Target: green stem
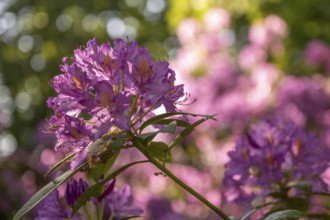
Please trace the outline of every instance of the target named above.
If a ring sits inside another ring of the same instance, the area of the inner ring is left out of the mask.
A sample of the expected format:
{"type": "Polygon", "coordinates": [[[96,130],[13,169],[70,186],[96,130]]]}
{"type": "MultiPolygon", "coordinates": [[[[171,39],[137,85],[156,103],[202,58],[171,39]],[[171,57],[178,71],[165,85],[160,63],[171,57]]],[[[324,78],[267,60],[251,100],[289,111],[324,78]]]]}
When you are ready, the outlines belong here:
{"type": "Polygon", "coordinates": [[[139,151],[147,157],[149,161],[162,171],[164,173],[168,176],[175,182],[191,194],[195,196],[196,198],[207,206],[212,210],[219,216],[223,218],[225,220],[229,220],[231,219],[218,208],[197,192],[193,189],[187,185],[178,178],[170,171],[160,163],[147,152],[145,147],[143,145],[138,139],[134,138],[131,139],[133,143],[139,151]]]}
{"type": "Polygon", "coordinates": [[[135,96],[133,100],[133,102],[131,106],[131,108],[128,115],[128,117],[130,120],[132,116],[134,111],[135,111],[136,105],[137,105],[137,101],[139,98],[139,96],[135,96]]]}
{"type": "Polygon", "coordinates": [[[104,210],[105,205],[105,201],[103,199],[101,206],[101,216],[100,220],[103,220],[104,210]]]}
{"type": "Polygon", "coordinates": [[[115,216],[115,212],[112,210],[111,214],[109,218],[109,220],[113,220],[114,216],[115,216]]]}
{"type": "Polygon", "coordinates": [[[131,127],[132,127],[144,118],[148,113],[152,111],[155,106],[159,103],[159,100],[158,100],[154,103],[153,104],[146,112],[141,115],[143,116],[141,116],[134,122],[132,122],[131,127]]]}
{"type": "Polygon", "coordinates": [[[103,216],[104,212],[103,214],[104,210],[104,202],[103,199],[100,203],[99,202],[97,206],[98,208],[98,219],[101,220],[103,219],[103,216]]]}
{"type": "Polygon", "coordinates": [[[83,211],[85,214],[88,220],[92,220],[92,219],[86,207],[86,205],[83,206],[83,211]]]}

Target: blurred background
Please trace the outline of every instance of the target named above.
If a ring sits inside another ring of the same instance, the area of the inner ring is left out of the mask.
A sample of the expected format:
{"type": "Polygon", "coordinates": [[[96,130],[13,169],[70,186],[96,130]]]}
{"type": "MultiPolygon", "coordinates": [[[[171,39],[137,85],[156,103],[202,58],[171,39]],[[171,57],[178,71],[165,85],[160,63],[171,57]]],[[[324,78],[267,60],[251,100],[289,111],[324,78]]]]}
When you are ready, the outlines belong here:
{"type": "MultiPolygon", "coordinates": [[[[221,186],[223,171],[223,164],[227,162],[226,152],[234,146],[235,138],[251,123],[268,116],[278,116],[285,117],[306,128],[317,132],[324,145],[330,144],[330,0],[262,0],[179,0],[125,0],[121,1],[107,0],[82,1],[68,0],[47,1],[41,0],[0,0],[0,215],[0,219],[10,219],[23,203],[50,179],[43,179],[43,173],[65,155],[53,151],[55,140],[53,136],[41,131],[46,120],[53,113],[46,107],[46,98],[55,94],[48,82],[59,73],[59,66],[63,57],[72,57],[74,49],[81,46],[94,36],[101,42],[121,38],[139,41],[139,45],[148,48],[155,60],[169,60],[172,69],[176,71],[179,82],[185,83],[192,100],[197,99],[194,104],[181,107],[185,111],[208,114],[220,113],[217,122],[207,123],[196,130],[173,154],[174,163],[168,167],[176,174],[218,206],[222,206],[221,186]]],[[[126,172],[118,182],[130,184],[135,201],[145,210],[144,219],[212,219],[212,214],[199,202],[186,194],[166,178],[154,175],[155,167],[138,168],[126,172]]],[[[135,152],[127,152],[123,157],[123,161],[136,160],[135,152]]],[[[234,215],[235,207],[228,206],[223,208],[234,215]]],[[[30,219],[36,214],[34,209],[26,218],[30,219]]]]}

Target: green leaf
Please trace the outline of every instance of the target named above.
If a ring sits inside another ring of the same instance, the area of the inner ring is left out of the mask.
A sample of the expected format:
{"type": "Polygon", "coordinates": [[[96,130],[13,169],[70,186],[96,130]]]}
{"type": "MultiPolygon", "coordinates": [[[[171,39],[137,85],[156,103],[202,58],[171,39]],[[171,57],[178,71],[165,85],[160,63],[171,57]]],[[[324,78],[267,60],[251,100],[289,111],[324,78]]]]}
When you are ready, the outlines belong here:
{"type": "Polygon", "coordinates": [[[105,174],[111,169],[120,152],[121,151],[118,151],[112,155],[105,163],[101,163],[97,164],[94,168],[89,170],[88,174],[95,182],[99,181],[100,177],[105,174]]]}
{"type": "Polygon", "coordinates": [[[44,176],[45,177],[47,177],[50,173],[59,168],[65,163],[71,160],[75,155],[75,153],[71,153],[67,155],[65,155],[67,156],[53,166],[54,167],[50,168],[44,176]]]}
{"type": "Polygon", "coordinates": [[[174,134],[176,130],[177,126],[176,122],[171,122],[171,123],[164,127],[159,130],[158,132],[166,133],[170,133],[174,134]]]}
{"type": "MultiPolygon", "coordinates": [[[[254,213],[259,210],[268,206],[277,204],[279,202],[270,202],[268,203],[264,203],[257,206],[253,209],[249,211],[241,217],[240,216],[239,220],[245,220],[249,218],[247,217],[249,217],[254,213]]],[[[261,200],[255,203],[259,203],[262,199],[263,198],[258,198],[254,200],[256,200],[261,200]]],[[[252,201],[254,202],[256,201],[252,201]]]]}
{"type": "Polygon", "coordinates": [[[25,214],[33,208],[41,201],[46,197],[54,190],[59,186],[62,184],[72,176],[77,173],[80,169],[86,165],[86,162],[74,170],[69,170],[64,173],[58,177],[56,178],[45,186],[30,198],[19,210],[15,215],[13,219],[14,220],[18,220],[22,218],[25,214]]]}
{"type": "Polygon", "coordinates": [[[139,141],[141,141],[145,144],[149,143],[158,133],[158,131],[154,132],[149,132],[137,135],[136,137],[142,140],[139,141]]]}
{"type": "Polygon", "coordinates": [[[169,148],[170,150],[180,142],[181,142],[183,138],[184,138],[191,133],[194,129],[196,127],[202,123],[209,119],[210,118],[204,118],[202,119],[201,119],[192,124],[187,127],[177,135],[173,141],[169,146],[169,148]]]}
{"type": "Polygon", "coordinates": [[[168,147],[166,143],[162,142],[151,142],[148,146],[148,153],[155,158],[161,161],[170,162],[171,162],[170,152],[168,152],[168,147]]]}
{"type": "Polygon", "coordinates": [[[124,143],[126,135],[126,132],[121,132],[123,133],[119,133],[113,136],[115,136],[115,139],[112,139],[111,142],[109,142],[107,143],[110,148],[111,148],[114,153],[115,153],[119,152],[121,148],[124,143]]]}
{"type": "Polygon", "coordinates": [[[102,153],[107,150],[111,150],[113,152],[119,151],[122,145],[123,145],[126,133],[127,132],[120,132],[122,133],[114,134],[108,134],[103,136],[99,139],[94,142],[87,147],[88,149],[88,154],[98,155],[102,153]]]}
{"type": "Polygon", "coordinates": [[[100,181],[95,184],[86,190],[78,199],[72,211],[72,216],[74,216],[79,209],[92,197],[97,197],[101,196],[103,187],[106,183],[128,168],[136,164],[150,162],[147,160],[143,160],[145,161],[139,161],[130,163],[122,167],[121,167],[110,174],[107,177],[100,181]]]}
{"type": "Polygon", "coordinates": [[[136,111],[136,106],[138,98],[137,96],[133,95],[130,96],[131,105],[128,116],[128,118],[132,118],[131,117],[134,111],[136,111]]]}
{"type": "Polygon", "coordinates": [[[178,119],[163,119],[159,121],[158,121],[155,123],[153,124],[169,124],[173,122],[176,122],[177,126],[184,127],[186,127],[190,125],[190,123],[186,121],[178,119]]]}
{"type": "Polygon", "coordinates": [[[247,219],[254,213],[258,210],[259,210],[259,208],[255,208],[251,210],[245,214],[240,218],[238,219],[241,220],[246,220],[247,219]]]}
{"type": "Polygon", "coordinates": [[[307,181],[298,181],[294,182],[290,182],[288,185],[287,184],[288,188],[295,188],[305,191],[307,193],[311,193],[312,191],[312,185],[307,181]]]}
{"type": "Polygon", "coordinates": [[[105,135],[101,138],[95,141],[95,142],[88,146],[88,153],[89,165],[93,168],[89,170],[89,175],[93,178],[94,182],[99,180],[100,176],[104,175],[107,171],[111,169],[118,155],[125,140],[126,132],[121,132],[123,133],[105,135]]]}
{"type": "Polygon", "coordinates": [[[288,218],[298,219],[300,218],[307,217],[306,214],[300,211],[291,209],[286,210],[279,211],[272,213],[263,219],[266,220],[280,220],[288,218]]]}
{"type": "Polygon", "coordinates": [[[160,121],[169,117],[177,115],[189,115],[195,117],[201,117],[209,119],[216,120],[214,117],[216,115],[207,115],[195,114],[183,112],[169,112],[171,113],[166,113],[155,116],[151,118],[146,121],[141,125],[139,130],[141,131],[148,126],[153,124],[157,124],[160,121]]]}
{"type": "Polygon", "coordinates": [[[175,133],[177,127],[175,122],[174,122],[161,129],[157,131],[148,132],[141,134],[137,135],[136,137],[140,139],[140,141],[146,145],[147,145],[155,138],[157,134],[162,132],[165,133],[175,133]]]}

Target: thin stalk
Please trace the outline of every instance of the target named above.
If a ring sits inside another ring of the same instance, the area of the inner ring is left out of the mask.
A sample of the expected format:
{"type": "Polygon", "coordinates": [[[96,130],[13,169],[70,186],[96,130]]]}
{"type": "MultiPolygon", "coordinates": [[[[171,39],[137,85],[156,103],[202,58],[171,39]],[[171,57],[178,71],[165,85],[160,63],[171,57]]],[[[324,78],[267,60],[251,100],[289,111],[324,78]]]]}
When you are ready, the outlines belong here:
{"type": "Polygon", "coordinates": [[[134,123],[132,122],[136,120],[137,117],[138,119],[138,115],[139,115],[141,111],[141,107],[137,106],[137,109],[134,116],[132,116],[130,120],[130,124],[134,123]]]}
{"type": "Polygon", "coordinates": [[[83,206],[83,211],[85,214],[88,220],[92,220],[92,219],[86,207],[86,205],[83,206]]]}
{"type": "Polygon", "coordinates": [[[164,173],[168,176],[175,182],[191,194],[195,196],[196,198],[207,206],[212,210],[219,216],[223,218],[225,220],[229,220],[231,219],[218,208],[210,202],[208,200],[193,189],[187,185],[178,178],[170,171],[155,159],[151,156],[149,154],[146,150],[142,143],[137,139],[133,138],[132,141],[133,143],[139,151],[147,157],[149,161],[162,171],[164,173]]]}
{"type": "Polygon", "coordinates": [[[103,220],[104,210],[105,205],[105,201],[103,200],[101,204],[101,215],[100,220],[103,220]]]}
{"type": "Polygon", "coordinates": [[[115,216],[115,212],[112,210],[111,214],[109,218],[109,220],[113,220],[114,216],[115,216]]]}
{"type": "MultiPolygon", "coordinates": [[[[121,82],[121,85],[120,92],[123,91],[124,91],[125,85],[124,77],[121,82]]],[[[122,75],[123,77],[123,74],[122,75]]]]}
{"type": "Polygon", "coordinates": [[[134,126],[131,126],[131,130],[132,129],[134,134],[137,135],[138,133],[137,129],[134,128],[134,126]]]}
{"type": "Polygon", "coordinates": [[[101,220],[103,219],[103,216],[104,212],[103,214],[104,210],[104,201],[100,201],[102,202],[98,203],[97,208],[98,206],[98,219],[101,220]]]}
{"type": "Polygon", "coordinates": [[[139,99],[139,96],[136,96],[133,101],[132,106],[131,104],[131,108],[128,115],[128,117],[130,120],[132,116],[137,104],[137,100],[139,99]]]}
{"type": "Polygon", "coordinates": [[[153,109],[159,102],[159,100],[157,100],[146,112],[141,115],[143,116],[141,116],[134,122],[133,122],[131,126],[132,126],[132,127],[145,117],[148,113],[150,113],[153,109]]]}

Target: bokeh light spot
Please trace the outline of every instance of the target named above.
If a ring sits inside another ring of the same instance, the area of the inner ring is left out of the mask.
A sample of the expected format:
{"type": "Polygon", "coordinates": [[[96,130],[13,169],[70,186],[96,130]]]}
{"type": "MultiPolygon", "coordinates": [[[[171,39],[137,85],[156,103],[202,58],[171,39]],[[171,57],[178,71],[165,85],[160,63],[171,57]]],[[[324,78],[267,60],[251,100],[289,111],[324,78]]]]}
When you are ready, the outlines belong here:
{"type": "Polygon", "coordinates": [[[10,12],[5,12],[0,18],[0,34],[2,34],[6,32],[7,31],[12,30],[10,29],[14,30],[17,23],[17,19],[15,14],[10,12]]]}
{"type": "Polygon", "coordinates": [[[56,26],[59,31],[64,32],[68,30],[72,25],[72,21],[73,23],[71,16],[63,14],[59,16],[56,20],[56,26]]]}
{"type": "Polygon", "coordinates": [[[118,38],[123,36],[125,32],[125,24],[123,20],[116,17],[109,19],[107,23],[107,31],[108,35],[112,38],[118,38]]]}
{"type": "Polygon", "coordinates": [[[34,55],[31,59],[30,63],[33,70],[37,71],[41,71],[45,68],[46,62],[46,60],[44,56],[40,54],[35,54],[37,55],[34,55]]]}
{"type": "Polygon", "coordinates": [[[39,78],[38,78],[34,76],[33,77],[29,77],[29,78],[25,80],[24,86],[26,90],[26,91],[32,94],[38,93],[40,90],[40,82],[39,78]]]}
{"type": "Polygon", "coordinates": [[[33,18],[33,24],[36,28],[41,29],[43,28],[48,24],[49,18],[48,14],[44,12],[40,12],[36,14],[35,15],[33,18]]]}
{"type": "Polygon", "coordinates": [[[22,92],[18,93],[18,94],[15,99],[15,103],[18,109],[24,111],[26,111],[29,107],[31,102],[31,98],[30,95],[26,92],[22,92]]]}
{"type": "Polygon", "coordinates": [[[54,153],[53,150],[47,149],[45,149],[41,154],[40,158],[42,163],[47,166],[51,166],[55,164],[56,162],[56,158],[54,153]]]}
{"type": "Polygon", "coordinates": [[[13,154],[15,151],[17,147],[17,142],[14,136],[8,133],[2,133],[4,134],[0,135],[0,157],[7,157],[13,154]]]}
{"type": "Polygon", "coordinates": [[[23,36],[19,38],[18,43],[18,48],[23,52],[28,52],[32,50],[34,44],[34,40],[32,36],[28,35],[23,35],[23,36]]]}
{"type": "Polygon", "coordinates": [[[166,5],[164,0],[148,0],[147,3],[146,8],[149,12],[154,13],[158,13],[162,12],[165,8],[166,5]]]}
{"type": "Polygon", "coordinates": [[[89,32],[94,31],[98,26],[100,21],[98,17],[94,15],[91,14],[87,14],[89,15],[86,15],[82,21],[82,25],[85,30],[89,32]]]}
{"type": "Polygon", "coordinates": [[[36,192],[37,189],[36,184],[36,176],[34,172],[30,170],[29,170],[25,172],[22,177],[23,184],[24,188],[27,193],[31,193],[31,194],[36,192]]]}

